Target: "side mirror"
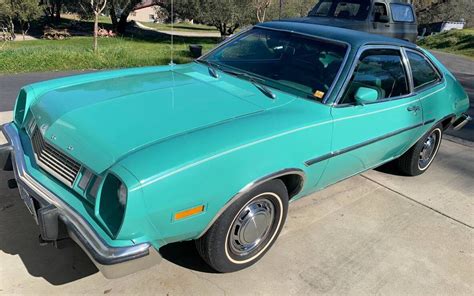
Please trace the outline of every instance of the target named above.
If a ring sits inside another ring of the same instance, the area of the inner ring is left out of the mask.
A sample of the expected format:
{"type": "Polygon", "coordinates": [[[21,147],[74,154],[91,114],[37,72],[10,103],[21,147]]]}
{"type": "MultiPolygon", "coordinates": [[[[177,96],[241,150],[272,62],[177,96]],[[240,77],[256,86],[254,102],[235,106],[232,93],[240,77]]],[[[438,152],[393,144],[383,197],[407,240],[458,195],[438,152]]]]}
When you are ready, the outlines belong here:
{"type": "Polygon", "coordinates": [[[387,15],[383,15],[379,13],[376,13],[374,19],[375,22],[384,23],[389,23],[390,20],[388,16],[387,15]]]}
{"type": "Polygon", "coordinates": [[[355,100],[358,104],[363,105],[369,103],[371,103],[377,101],[379,97],[379,92],[373,88],[361,87],[356,91],[355,96],[355,100]]]}

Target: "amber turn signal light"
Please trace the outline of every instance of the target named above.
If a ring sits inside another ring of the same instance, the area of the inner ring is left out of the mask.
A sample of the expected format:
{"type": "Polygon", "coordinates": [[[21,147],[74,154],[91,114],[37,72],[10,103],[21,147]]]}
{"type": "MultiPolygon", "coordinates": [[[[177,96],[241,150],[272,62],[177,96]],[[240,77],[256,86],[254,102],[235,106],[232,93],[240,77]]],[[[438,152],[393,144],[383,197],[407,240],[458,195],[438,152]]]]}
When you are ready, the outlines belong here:
{"type": "Polygon", "coordinates": [[[204,211],[204,205],[201,205],[196,207],[182,211],[175,214],[174,217],[175,220],[180,220],[186,218],[190,216],[195,215],[204,211]]]}

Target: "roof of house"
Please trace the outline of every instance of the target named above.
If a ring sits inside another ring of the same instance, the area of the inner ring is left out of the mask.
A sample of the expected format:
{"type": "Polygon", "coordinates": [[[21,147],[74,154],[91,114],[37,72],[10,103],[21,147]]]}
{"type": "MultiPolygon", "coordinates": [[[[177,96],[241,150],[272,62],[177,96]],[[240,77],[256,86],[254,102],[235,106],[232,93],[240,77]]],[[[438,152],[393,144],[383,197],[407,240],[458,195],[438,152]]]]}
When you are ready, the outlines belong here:
{"type": "Polygon", "coordinates": [[[342,41],[351,44],[351,46],[357,48],[364,45],[372,44],[396,45],[414,48],[416,45],[410,42],[402,40],[364,32],[342,28],[322,25],[311,23],[305,23],[303,19],[293,19],[289,20],[284,20],[267,22],[256,25],[258,27],[282,30],[291,31],[304,34],[322,37],[324,38],[342,41]]]}

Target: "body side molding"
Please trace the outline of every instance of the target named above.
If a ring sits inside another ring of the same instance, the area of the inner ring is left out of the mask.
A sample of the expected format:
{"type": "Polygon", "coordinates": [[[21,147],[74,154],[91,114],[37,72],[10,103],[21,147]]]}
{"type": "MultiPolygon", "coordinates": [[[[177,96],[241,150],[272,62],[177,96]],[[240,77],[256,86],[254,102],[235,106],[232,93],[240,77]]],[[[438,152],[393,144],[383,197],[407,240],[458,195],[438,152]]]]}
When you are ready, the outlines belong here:
{"type": "Polygon", "coordinates": [[[363,142],[340,150],[331,152],[327,154],[311,159],[305,162],[305,166],[310,166],[322,161],[326,160],[331,158],[363,147],[394,136],[413,129],[430,124],[436,121],[435,119],[432,119],[419,124],[418,124],[392,132],[382,136],[369,140],[363,142]]]}

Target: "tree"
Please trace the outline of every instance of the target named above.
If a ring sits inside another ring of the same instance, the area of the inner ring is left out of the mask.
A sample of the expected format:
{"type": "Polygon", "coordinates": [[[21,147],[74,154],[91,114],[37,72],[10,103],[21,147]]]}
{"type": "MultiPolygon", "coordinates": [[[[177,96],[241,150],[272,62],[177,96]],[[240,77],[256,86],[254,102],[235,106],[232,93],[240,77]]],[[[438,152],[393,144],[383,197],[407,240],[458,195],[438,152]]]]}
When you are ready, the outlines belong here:
{"type": "Polygon", "coordinates": [[[251,23],[252,19],[250,15],[252,4],[252,0],[200,0],[201,15],[198,17],[204,23],[215,26],[220,32],[222,36],[232,35],[239,27],[251,23]]]}
{"type": "MultiPolygon", "coordinates": [[[[109,13],[114,31],[117,31],[118,23],[122,13],[123,12],[125,7],[129,4],[130,0],[110,0],[108,1],[109,5],[109,13]]],[[[128,14],[127,17],[128,19],[128,14]]]]}
{"type": "Polygon", "coordinates": [[[23,38],[25,38],[25,35],[29,29],[30,25],[30,22],[40,17],[41,13],[41,8],[39,5],[37,0],[0,0],[0,24],[8,29],[13,39],[15,38],[15,23],[19,25],[22,32],[23,38]]]}
{"type": "MultiPolygon", "coordinates": [[[[199,20],[202,15],[201,6],[200,0],[174,0],[174,19],[180,18],[183,19],[195,20],[199,20]]],[[[169,14],[171,19],[171,0],[163,0],[161,5],[169,14]]]]}
{"type": "MultiPolygon", "coordinates": [[[[128,18],[130,14],[138,4],[139,4],[144,0],[110,0],[109,8],[110,10],[110,14],[114,30],[118,33],[121,34],[125,33],[128,18]]],[[[160,2],[157,0],[153,0],[153,2],[160,2]]]]}
{"type": "Polygon", "coordinates": [[[99,17],[101,14],[105,9],[107,5],[107,0],[90,0],[88,9],[81,2],[80,4],[84,11],[87,12],[89,8],[92,12],[94,16],[94,27],[93,44],[93,48],[95,53],[97,54],[98,52],[98,41],[99,21],[99,17]]]}
{"type": "Polygon", "coordinates": [[[61,18],[61,12],[63,4],[63,0],[40,0],[39,2],[47,16],[49,16],[51,21],[55,23],[59,23],[61,18]]]}
{"type": "Polygon", "coordinates": [[[7,0],[0,0],[0,25],[2,28],[6,28],[10,33],[13,38],[14,38],[14,21],[13,23],[14,16],[13,9],[11,5],[11,2],[7,0]]]}
{"type": "Polygon", "coordinates": [[[24,41],[25,36],[28,31],[30,27],[30,22],[37,19],[41,16],[41,8],[38,4],[38,0],[15,0],[11,2],[13,6],[15,20],[17,21],[20,27],[24,41]]]}
{"type": "Polygon", "coordinates": [[[417,12],[418,22],[421,24],[427,24],[435,22],[450,21],[459,21],[464,18],[468,26],[472,26],[474,23],[474,1],[470,0],[455,0],[457,1],[449,0],[417,0],[413,2],[417,12]]]}
{"type": "Polygon", "coordinates": [[[256,10],[256,14],[258,22],[264,22],[266,17],[266,14],[268,9],[272,4],[273,1],[271,0],[253,0],[253,4],[256,10]]]}

